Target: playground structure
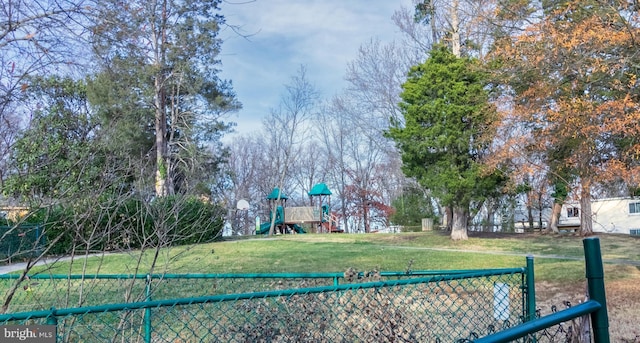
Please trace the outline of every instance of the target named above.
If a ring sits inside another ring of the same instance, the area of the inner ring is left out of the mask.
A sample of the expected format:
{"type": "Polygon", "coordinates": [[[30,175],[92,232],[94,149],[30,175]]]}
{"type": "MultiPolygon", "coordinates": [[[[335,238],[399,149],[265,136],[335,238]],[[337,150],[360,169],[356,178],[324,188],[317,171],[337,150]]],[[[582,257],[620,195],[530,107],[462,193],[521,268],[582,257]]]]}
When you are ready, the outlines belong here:
{"type": "MultiPolygon", "coordinates": [[[[284,216],[284,206],[277,206],[274,224],[276,234],[277,233],[307,233],[301,226],[296,223],[287,223],[283,220],[284,216]]],[[[270,229],[271,225],[271,220],[263,223],[256,229],[256,234],[269,234],[270,229]]],[[[271,212],[270,217],[274,214],[271,212]]]]}
{"type": "Polygon", "coordinates": [[[338,221],[335,215],[330,212],[330,198],[331,192],[324,183],[318,183],[308,192],[312,206],[306,207],[286,207],[287,196],[276,187],[266,198],[269,202],[269,208],[276,208],[275,217],[272,209],[270,213],[269,221],[256,226],[256,234],[268,234],[271,227],[271,222],[273,219],[275,233],[307,233],[300,224],[310,224],[316,227],[316,232],[320,233],[339,232],[344,232],[338,226],[338,221]],[[326,205],[322,202],[326,200],[326,205]]]}
{"type": "Polygon", "coordinates": [[[316,212],[319,212],[319,216],[314,216],[315,218],[319,218],[319,220],[316,224],[318,227],[318,233],[324,232],[331,233],[340,233],[344,232],[338,225],[338,219],[330,210],[330,197],[332,193],[325,183],[318,183],[312,187],[312,189],[308,192],[313,208],[317,208],[316,212]],[[318,199],[317,207],[314,206],[314,200],[318,199]]]}

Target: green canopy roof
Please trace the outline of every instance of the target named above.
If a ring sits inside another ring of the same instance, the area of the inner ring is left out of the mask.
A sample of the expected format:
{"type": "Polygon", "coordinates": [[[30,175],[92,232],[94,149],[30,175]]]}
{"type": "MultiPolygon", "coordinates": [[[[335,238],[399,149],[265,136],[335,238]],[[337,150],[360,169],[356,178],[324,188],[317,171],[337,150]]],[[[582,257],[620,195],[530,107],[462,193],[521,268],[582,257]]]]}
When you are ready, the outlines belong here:
{"type": "Polygon", "coordinates": [[[267,197],[266,199],[269,200],[277,200],[279,195],[280,197],[280,199],[284,199],[285,200],[289,198],[283,193],[280,193],[280,189],[277,187],[275,187],[272,191],[267,197]]]}
{"type": "Polygon", "coordinates": [[[332,194],[328,187],[325,183],[318,183],[312,187],[311,191],[308,192],[308,195],[311,196],[330,195],[332,194]]]}

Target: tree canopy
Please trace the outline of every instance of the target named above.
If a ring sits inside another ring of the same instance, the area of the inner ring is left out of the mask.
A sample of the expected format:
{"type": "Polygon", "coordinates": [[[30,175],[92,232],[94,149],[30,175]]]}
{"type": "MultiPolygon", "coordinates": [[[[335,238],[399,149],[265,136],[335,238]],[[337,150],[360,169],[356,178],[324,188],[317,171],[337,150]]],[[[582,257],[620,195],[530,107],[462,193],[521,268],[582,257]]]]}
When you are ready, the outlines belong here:
{"type": "Polygon", "coordinates": [[[221,135],[232,127],[221,119],[222,115],[241,108],[229,81],[220,80],[219,75],[221,38],[217,37],[225,19],[219,12],[219,1],[181,0],[177,1],[131,1],[124,3],[120,1],[101,1],[97,10],[100,15],[93,28],[93,46],[100,61],[100,73],[92,80],[93,98],[103,115],[125,131],[119,133],[127,144],[141,142],[147,147],[149,135],[153,137],[153,155],[146,151],[142,156],[154,156],[155,178],[155,194],[162,197],[189,188],[193,189],[206,180],[197,180],[206,166],[217,169],[215,160],[224,155],[217,144],[221,135]]]}
{"type": "MultiPolygon", "coordinates": [[[[564,187],[572,188],[580,197],[581,209],[582,235],[592,234],[591,193],[595,186],[620,181],[634,187],[640,182],[638,163],[640,144],[636,138],[640,134],[639,113],[637,38],[640,32],[637,9],[625,1],[545,1],[538,12],[519,10],[511,8],[514,13],[543,14],[535,22],[523,28],[521,33],[502,37],[497,42],[492,55],[499,86],[507,96],[501,121],[515,135],[502,146],[503,158],[515,147],[520,147],[530,155],[544,156],[544,161],[559,196],[567,193],[564,187]]],[[[530,9],[531,4],[520,3],[530,9]]]]}
{"type": "Polygon", "coordinates": [[[38,104],[35,110],[29,127],[24,130],[13,146],[11,158],[15,161],[12,172],[5,181],[3,190],[6,194],[42,202],[57,197],[76,196],[83,193],[100,173],[100,157],[96,156],[96,146],[92,144],[95,125],[90,115],[86,95],[86,86],[83,82],[65,78],[54,77],[42,78],[30,78],[30,86],[26,92],[38,104]]]}
{"type": "Polygon", "coordinates": [[[495,188],[497,179],[494,175],[485,175],[481,163],[489,143],[490,135],[495,118],[495,111],[488,101],[488,95],[485,89],[485,74],[475,67],[475,61],[468,58],[458,58],[444,46],[437,46],[432,50],[428,59],[424,63],[411,68],[401,94],[402,101],[400,107],[404,117],[404,124],[396,122],[387,133],[396,143],[402,154],[403,170],[407,176],[416,178],[423,187],[432,191],[434,196],[444,205],[453,209],[452,239],[465,239],[470,203],[482,197],[491,189],[495,188]]]}

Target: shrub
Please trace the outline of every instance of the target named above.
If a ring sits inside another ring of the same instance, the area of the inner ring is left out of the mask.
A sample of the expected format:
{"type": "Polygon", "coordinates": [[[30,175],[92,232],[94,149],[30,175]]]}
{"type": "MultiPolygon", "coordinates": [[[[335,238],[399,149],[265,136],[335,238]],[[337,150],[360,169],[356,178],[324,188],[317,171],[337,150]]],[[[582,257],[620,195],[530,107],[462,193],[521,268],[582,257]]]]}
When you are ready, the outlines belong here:
{"type": "Polygon", "coordinates": [[[224,224],[224,210],[220,206],[203,201],[193,196],[174,195],[155,199],[149,202],[137,197],[123,198],[114,198],[106,197],[88,202],[65,206],[59,205],[37,210],[27,219],[28,223],[40,224],[44,228],[51,255],[69,254],[72,250],[81,251],[91,251],[133,249],[154,246],[167,246],[191,244],[213,241],[219,236],[224,224]]]}
{"type": "Polygon", "coordinates": [[[162,245],[181,245],[212,241],[218,237],[224,225],[224,210],[218,206],[202,200],[194,196],[185,196],[175,195],[155,199],[151,205],[151,211],[153,224],[153,228],[156,239],[155,243],[162,245]]]}
{"type": "Polygon", "coordinates": [[[74,241],[74,231],[68,229],[74,217],[73,211],[60,205],[37,209],[32,212],[30,216],[24,221],[28,224],[40,224],[46,237],[46,244],[49,249],[48,254],[53,255],[65,254],[70,251],[74,241]]]}

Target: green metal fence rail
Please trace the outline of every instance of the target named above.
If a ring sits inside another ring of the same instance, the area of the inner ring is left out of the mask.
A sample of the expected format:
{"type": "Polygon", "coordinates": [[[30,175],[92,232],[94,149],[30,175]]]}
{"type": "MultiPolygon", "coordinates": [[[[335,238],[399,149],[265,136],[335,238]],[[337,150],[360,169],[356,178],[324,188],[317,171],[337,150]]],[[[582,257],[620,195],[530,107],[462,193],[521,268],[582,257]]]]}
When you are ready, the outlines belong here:
{"type": "MultiPolygon", "coordinates": [[[[424,277],[399,273],[376,273],[364,274],[354,283],[287,289],[275,289],[236,294],[225,294],[69,308],[0,314],[0,324],[53,324],[57,326],[58,342],[291,342],[462,342],[522,323],[528,316],[527,311],[526,268],[509,269],[455,272],[449,274],[424,277]]],[[[275,281],[274,288],[286,286],[275,281]]]]}
{"type": "MultiPolygon", "coordinates": [[[[270,273],[236,274],[231,273],[215,274],[109,274],[87,275],[36,274],[25,277],[19,274],[8,274],[0,275],[0,293],[5,300],[13,288],[17,289],[6,312],[22,312],[48,309],[52,307],[61,308],[128,302],[177,298],[187,296],[198,296],[252,292],[282,289],[337,285],[341,283],[357,283],[369,279],[373,274],[381,280],[462,274],[472,272],[483,272],[479,270],[462,270],[382,271],[359,272],[348,270],[341,273],[270,273]]],[[[517,272],[525,275],[523,268],[507,269],[488,270],[488,272],[511,273],[517,272]]],[[[525,269],[533,271],[533,264],[525,269]]],[[[535,313],[535,305],[530,313],[535,313]]]]}
{"type": "MultiPolygon", "coordinates": [[[[583,239],[587,285],[589,300],[583,303],[565,310],[548,315],[531,321],[526,322],[512,328],[475,340],[474,343],[504,343],[527,337],[532,341],[539,341],[540,333],[555,325],[576,319],[586,315],[590,315],[591,329],[588,335],[593,337],[593,343],[610,343],[609,326],[604,279],[604,273],[599,238],[595,237],[583,239]]],[[[569,332],[575,341],[579,341],[576,336],[582,334],[578,332],[569,332]]],[[[568,338],[566,342],[575,342],[568,338]]]]}

